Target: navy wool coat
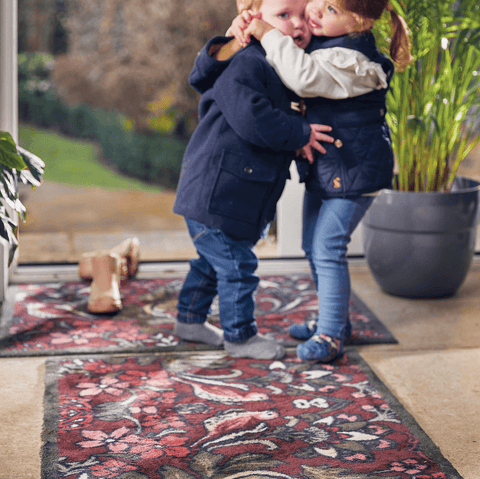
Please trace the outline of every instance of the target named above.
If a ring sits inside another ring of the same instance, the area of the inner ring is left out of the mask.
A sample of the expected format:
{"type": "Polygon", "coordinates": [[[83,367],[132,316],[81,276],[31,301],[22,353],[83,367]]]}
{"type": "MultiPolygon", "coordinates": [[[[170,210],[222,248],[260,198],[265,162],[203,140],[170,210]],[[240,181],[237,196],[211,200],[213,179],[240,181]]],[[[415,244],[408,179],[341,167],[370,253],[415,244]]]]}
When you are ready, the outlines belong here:
{"type": "Polygon", "coordinates": [[[275,72],[267,63],[264,51],[258,42],[253,41],[226,61],[220,62],[209,56],[209,48],[215,43],[226,43],[226,37],[216,37],[208,42],[198,55],[190,79],[191,85],[203,95],[199,107],[199,124],[192,136],[185,152],[174,207],[176,213],[222,231],[236,240],[248,240],[254,243],[260,238],[265,228],[274,217],[278,200],[289,177],[289,167],[295,156],[295,151],[308,143],[310,136],[310,126],[302,116],[292,109],[292,102],[298,102],[298,97],[284,86],[275,72]]]}

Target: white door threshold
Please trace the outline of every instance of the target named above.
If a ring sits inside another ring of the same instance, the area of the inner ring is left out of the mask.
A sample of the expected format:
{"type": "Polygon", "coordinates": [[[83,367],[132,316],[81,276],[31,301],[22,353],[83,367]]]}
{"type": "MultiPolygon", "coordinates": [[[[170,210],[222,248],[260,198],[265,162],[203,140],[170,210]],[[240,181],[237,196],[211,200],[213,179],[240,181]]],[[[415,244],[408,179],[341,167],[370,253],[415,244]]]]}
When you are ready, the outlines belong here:
{"type": "MultiPolygon", "coordinates": [[[[79,280],[78,271],[78,264],[74,263],[70,264],[49,264],[19,265],[16,269],[10,276],[10,284],[41,283],[71,281],[75,281],[79,280]]],[[[189,261],[167,261],[165,262],[148,262],[140,263],[136,278],[141,279],[150,279],[162,277],[182,277],[186,275],[189,270],[189,261]]],[[[277,274],[310,273],[308,261],[304,258],[269,258],[267,259],[261,259],[256,274],[262,275],[277,274]]]]}

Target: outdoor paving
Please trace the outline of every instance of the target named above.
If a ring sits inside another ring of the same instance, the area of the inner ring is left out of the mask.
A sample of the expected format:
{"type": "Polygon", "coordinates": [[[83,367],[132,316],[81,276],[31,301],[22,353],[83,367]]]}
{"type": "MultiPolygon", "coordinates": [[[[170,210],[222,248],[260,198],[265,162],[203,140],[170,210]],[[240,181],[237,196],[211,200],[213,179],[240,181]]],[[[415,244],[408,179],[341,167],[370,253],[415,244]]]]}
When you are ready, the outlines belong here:
{"type": "MultiPolygon", "coordinates": [[[[135,236],[139,238],[141,247],[141,260],[146,261],[184,260],[193,258],[196,254],[183,217],[172,213],[175,193],[171,191],[161,191],[157,193],[134,191],[102,190],[98,188],[78,187],[46,182],[34,191],[26,187],[22,188],[21,197],[27,209],[27,224],[20,224],[19,253],[19,263],[73,263],[78,262],[82,253],[102,249],[109,249],[129,237],[135,236]]],[[[276,249],[270,238],[259,242],[257,253],[262,257],[276,256],[276,249]]]]}
{"type": "Polygon", "coordinates": [[[130,236],[137,236],[141,240],[143,260],[186,259],[194,253],[183,218],[173,213],[174,192],[165,191],[153,192],[103,190],[98,188],[80,187],[47,182],[34,191],[26,187],[21,190],[21,198],[27,209],[27,223],[20,225],[19,263],[43,262],[78,262],[82,253],[99,249],[109,249],[130,236]]]}

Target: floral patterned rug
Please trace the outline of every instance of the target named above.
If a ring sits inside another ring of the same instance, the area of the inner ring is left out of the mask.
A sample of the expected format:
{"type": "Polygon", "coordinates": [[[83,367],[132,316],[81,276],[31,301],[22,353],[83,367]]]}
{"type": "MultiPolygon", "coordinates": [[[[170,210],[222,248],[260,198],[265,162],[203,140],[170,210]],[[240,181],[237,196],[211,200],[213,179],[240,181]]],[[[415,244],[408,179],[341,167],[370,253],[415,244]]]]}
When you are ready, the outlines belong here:
{"type": "Polygon", "coordinates": [[[47,360],[45,407],[42,458],[42,478],[75,479],[111,478],[138,479],[268,479],[387,478],[402,479],[462,479],[414,420],[400,405],[354,350],[330,365],[301,363],[292,352],[285,360],[272,362],[247,359],[233,359],[218,351],[182,353],[165,353],[158,355],[51,358],[47,360]]]}
{"type": "MultiPolygon", "coordinates": [[[[176,312],[177,297],[183,283],[183,278],[160,278],[122,281],[121,288],[123,309],[115,315],[90,315],[86,308],[90,291],[90,282],[83,281],[17,285],[10,287],[7,300],[3,305],[0,326],[0,356],[25,356],[104,353],[137,353],[141,352],[211,350],[215,347],[182,341],[173,334],[176,312]]],[[[292,323],[301,323],[316,317],[318,305],[314,284],[309,275],[296,275],[262,276],[256,295],[257,321],[260,332],[281,342],[289,348],[299,343],[289,336],[288,329],[292,323]]],[[[396,343],[395,339],[385,327],[356,295],[352,294],[350,312],[353,334],[347,344],[396,343]]],[[[214,303],[209,321],[219,326],[218,306],[214,303]]]]}

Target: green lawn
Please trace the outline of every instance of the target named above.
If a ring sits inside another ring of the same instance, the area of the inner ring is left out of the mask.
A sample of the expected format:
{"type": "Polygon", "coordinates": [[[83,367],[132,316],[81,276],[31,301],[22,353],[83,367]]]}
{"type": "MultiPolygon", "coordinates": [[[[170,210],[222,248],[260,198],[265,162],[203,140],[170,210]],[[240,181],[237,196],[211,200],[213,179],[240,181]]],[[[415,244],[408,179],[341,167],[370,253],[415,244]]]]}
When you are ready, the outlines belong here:
{"type": "Polygon", "coordinates": [[[19,145],[38,156],[45,162],[44,180],[54,182],[82,186],[93,186],[107,189],[153,191],[159,192],[161,188],[147,185],[140,181],[123,176],[109,169],[97,160],[99,152],[97,146],[93,143],[88,141],[72,139],[53,132],[26,125],[19,125],[19,145]]]}

